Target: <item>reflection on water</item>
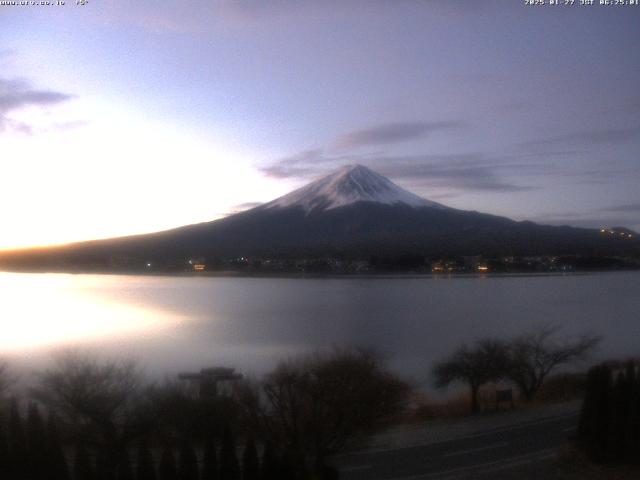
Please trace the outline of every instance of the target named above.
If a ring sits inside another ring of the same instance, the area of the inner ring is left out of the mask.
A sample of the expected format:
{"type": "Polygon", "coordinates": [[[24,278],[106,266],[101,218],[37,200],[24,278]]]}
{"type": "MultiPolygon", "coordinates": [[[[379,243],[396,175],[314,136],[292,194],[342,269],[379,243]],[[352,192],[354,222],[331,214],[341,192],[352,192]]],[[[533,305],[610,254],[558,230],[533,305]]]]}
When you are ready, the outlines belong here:
{"type": "MultiPolygon", "coordinates": [[[[10,353],[36,349],[86,344],[96,340],[102,340],[123,336],[135,335],[141,332],[154,332],[174,324],[179,318],[152,309],[112,301],[98,296],[93,292],[97,278],[66,275],[40,275],[0,273],[0,352],[10,353]]],[[[103,283],[108,282],[110,277],[106,277],[103,283]]]]}
{"type": "Polygon", "coordinates": [[[137,358],[150,373],[161,374],[216,365],[234,366],[246,373],[264,373],[283,357],[303,351],[339,345],[373,347],[389,355],[391,367],[421,382],[426,381],[431,364],[461,343],[485,336],[510,337],[549,321],[559,324],[567,334],[595,333],[604,335],[600,356],[620,356],[640,353],[640,271],[589,275],[551,276],[442,277],[346,278],[239,278],[31,274],[0,273],[0,353],[33,367],[47,364],[51,348],[69,345],[87,346],[103,354],[137,358]]]}

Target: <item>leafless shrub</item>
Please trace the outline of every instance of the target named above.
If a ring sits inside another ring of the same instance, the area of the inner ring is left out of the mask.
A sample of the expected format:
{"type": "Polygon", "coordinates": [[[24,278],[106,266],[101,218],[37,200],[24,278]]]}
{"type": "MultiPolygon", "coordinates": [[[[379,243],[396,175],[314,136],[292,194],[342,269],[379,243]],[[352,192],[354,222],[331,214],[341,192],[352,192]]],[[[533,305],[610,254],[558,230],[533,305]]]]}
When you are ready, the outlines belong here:
{"type": "Polygon", "coordinates": [[[558,340],[559,327],[547,323],[534,331],[521,335],[510,342],[508,367],[506,376],[515,384],[526,401],[531,401],[543,384],[548,375],[559,366],[569,364],[586,358],[595,348],[601,340],[599,336],[588,334],[583,335],[576,339],[558,340]]]}
{"type": "Polygon", "coordinates": [[[432,371],[436,387],[443,388],[454,382],[466,383],[470,389],[471,403],[471,412],[475,414],[480,411],[479,394],[480,387],[489,382],[499,380],[504,377],[507,368],[508,356],[508,346],[505,342],[495,339],[483,339],[476,342],[471,346],[462,345],[449,357],[434,365],[432,371]]]}
{"type": "Polygon", "coordinates": [[[87,353],[67,351],[60,354],[56,357],[52,368],[41,374],[38,386],[32,390],[33,396],[58,415],[68,429],[95,441],[105,456],[105,474],[107,479],[117,468],[121,454],[130,442],[152,429],[156,419],[156,410],[148,400],[142,374],[133,361],[101,361],[87,353]]]}
{"type": "Polygon", "coordinates": [[[363,435],[379,427],[403,409],[407,397],[408,386],[383,367],[380,357],[370,352],[350,349],[336,350],[327,354],[314,354],[283,362],[261,383],[245,383],[237,392],[238,398],[244,407],[245,417],[272,442],[278,444],[283,448],[305,457],[313,457],[317,466],[322,465],[325,457],[338,452],[363,435]]]}

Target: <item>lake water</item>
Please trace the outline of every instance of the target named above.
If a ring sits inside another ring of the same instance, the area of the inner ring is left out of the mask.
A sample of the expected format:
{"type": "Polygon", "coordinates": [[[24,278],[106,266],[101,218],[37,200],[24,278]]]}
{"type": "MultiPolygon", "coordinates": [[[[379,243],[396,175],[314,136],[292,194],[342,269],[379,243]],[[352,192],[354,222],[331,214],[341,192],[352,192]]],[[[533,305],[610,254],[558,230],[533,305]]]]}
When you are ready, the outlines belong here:
{"type": "Polygon", "coordinates": [[[617,357],[640,354],[640,271],[586,275],[544,276],[308,278],[264,278],[30,274],[0,273],[0,353],[24,372],[44,367],[50,360],[52,351],[65,347],[82,347],[110,356],[115,355],[138,359],[148,371],[156,375],[219,365],[233,366],[246,373],[259,375],[289,355],[318,348],[347,345],[374,347],[388,355],[390,366],[419,384],[427,381],[430,364],[463,342],[486,336],[509,337],[550,321],[562,326],[565,335],[593,332],[604,335],[598,357],[617,357]]]}

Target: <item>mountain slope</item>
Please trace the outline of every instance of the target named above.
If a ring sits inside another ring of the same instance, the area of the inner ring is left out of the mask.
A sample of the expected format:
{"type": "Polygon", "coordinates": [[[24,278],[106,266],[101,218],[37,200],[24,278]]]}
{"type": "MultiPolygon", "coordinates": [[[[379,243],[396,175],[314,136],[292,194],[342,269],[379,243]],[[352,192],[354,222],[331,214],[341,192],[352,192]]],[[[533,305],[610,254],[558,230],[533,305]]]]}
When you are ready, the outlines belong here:
{"type": "Polygon", "coordinates": [[[339,256],[347,258],[365,258],[369,256],[395,257],[405,255],[437,257],[460,255],[510,256],[550,254],[555,255],[583,255],[596,256],[621,255],[640,256],[640,244],[635,237],[603,235],[597,230],[539,225],[476,212],[453,209],[417,196],[400,188],[389,180],[362,166],[351,166],[343,169],[280,198],[250,210],[218,220],[147,235],[80,243],[61,247],[0,254],[0,265],[5,268],[94,269],[126,268],[141,269],[148,264],[171,268],[185,264],[189,258],[203,258],[209,261],[239,257],[268,258],[310,258],[324,256],[339,256]]]}

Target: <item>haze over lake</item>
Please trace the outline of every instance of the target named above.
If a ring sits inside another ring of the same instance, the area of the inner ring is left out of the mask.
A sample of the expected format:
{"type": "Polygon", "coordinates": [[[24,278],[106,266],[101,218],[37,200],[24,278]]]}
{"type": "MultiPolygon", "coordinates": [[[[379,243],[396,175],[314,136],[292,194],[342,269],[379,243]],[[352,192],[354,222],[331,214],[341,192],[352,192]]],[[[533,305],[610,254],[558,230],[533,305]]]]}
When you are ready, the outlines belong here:
{"type": "Polygon", "coordinates": [[[52,351],[66,346],[88,348],[106,355],[136,358],[149,371],[158,375],[216,365],[229,365],[251,374],[262,374],[287,355],[335,345],[353,345],[375,348],[388,355],[391,368],[419,382],[426,381],[431,363],[464,341],[491,335],[508,337],[534,328],[541,323],[551,321],[563,326],[564,335],[592,332],[605,336],[598,357],[620,357],[640,353],[640,272],[622,272],[581,275],[483,276],[431,277],[256,278],[37,274],[0,273],[0,319],[3,334],[0,338],[0,353],[24,370],[46,366],[52,351]]]}

